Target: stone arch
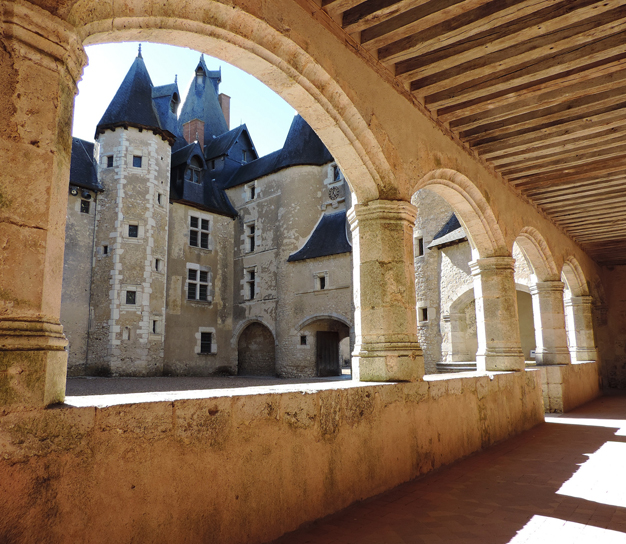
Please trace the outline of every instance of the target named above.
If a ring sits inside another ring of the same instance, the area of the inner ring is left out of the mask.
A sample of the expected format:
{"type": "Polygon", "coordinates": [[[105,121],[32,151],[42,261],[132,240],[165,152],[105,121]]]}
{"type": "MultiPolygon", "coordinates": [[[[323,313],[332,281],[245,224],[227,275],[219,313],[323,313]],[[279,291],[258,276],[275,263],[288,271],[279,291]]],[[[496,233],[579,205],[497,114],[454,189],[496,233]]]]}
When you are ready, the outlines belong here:
{"type": "Polygon", "coordinates": [[[249,323],[239,334],[237,346],[238,360],[237,367],[239,375],[270,376],[276,376],[276,345],[275,338],[271,330],[259,321],[256,320],[249,323]]]}
{"type": "MultiPolygon", "coordinates": [[[[458,296],[452,303],[449,310],[448,318],[449,330],[447,331],[448,341],[448,352],[446,358],[448,362],[472,362],[476,361],[476,355],[478,348],[478,341],[477,334],[471,332],[472,324],[471,315],[469,324],[467,314],[468,308],[475,300],[475,295],[473,287],[468,289],[458,296]]],[[[476,328],[476,314],[474,308],[473,315],[473,327],[476,328]]]]}
{"type": "MultiPolygon", "coordinates": [[[[245,329],[249,325],[253,323],[258,323],[264,326],[269,329],[272,334],[273,338],[276,339],[276,333],[274,329],[267,322],[261,318],[250,318],[238,324],[233,333],[231,342],[234,348],[237,346],[239,339],[242,333],[245,329]]],[[[276,346],[278,341],[274,340],[276,346]]]]}
{"type": "Polygon", "coordinates": [[[351,321],[343,315],[334,313],[329,313],[327,314],[316,314],[308,317],[299,322],[295,327],[295,331],[301,331],[305,327],[310,324],[316,321],[323,320],[333,320],[338,321],[342,323],[351,329],[353,325],[351,321]]]}
{"type": "Polygon", "coordinates": [[[384,195],[385,191],[395,191],[398,184],[394,173],[379,143],[370,127],[341,86],[296,41],[278,32],[268,23],[248,12],[217,2],[205,2],[200,10],[192,3],[175,0],[166,3],[155,0],[141,1],[141,11],[124,3],[113,3],[101,8],[96,0],[79,0],[68,13],[68,22],[75,27],[79,37],[85,45],[109,42],[132,41],[149,41],[187,47],[206,53],[238,67],[261,81],[278,94],[297,110],[323,141],[341,168],[357,200],[361,203],[382,198],[398,197],[394,194],[384,195]]]}
{"type": "Polygon", "coordinates": [[[447,169],[439,169],[429,173],[420,180],[413,189],[412,194],[421,189],[428,189],[434,191],[445,199],[454,210],[468,237],[475,258],[482,258],[496,256],[509,256],[509,252],[503,235],[491,208],[482,194],[470,179],[455,170],[447,169]]]}
{"type": "Polygon", "coordinates": [[[576,297],[581,296],[587,296],[590,294],[587,281],[580,265],[575,257],[570,257],[565,260],[562,268],[561,277],[572,296],[576,297]]]}
{"type": "Polygon", "coordinates": [[[517,244],[528,265],[538,281],[542,282],[547,281],[557,281],[559,278],[558,270],[551,252],[546,241],[536,228],[530,227],[524,227],[520,232],[514,243],[517,244]]]}

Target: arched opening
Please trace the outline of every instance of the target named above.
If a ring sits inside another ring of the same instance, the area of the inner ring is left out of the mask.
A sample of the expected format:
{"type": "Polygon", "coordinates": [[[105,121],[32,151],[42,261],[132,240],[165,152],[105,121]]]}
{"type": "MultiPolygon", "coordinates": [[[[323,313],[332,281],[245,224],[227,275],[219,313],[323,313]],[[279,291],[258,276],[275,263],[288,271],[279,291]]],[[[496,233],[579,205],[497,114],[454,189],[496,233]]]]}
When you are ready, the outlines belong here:
{"type": "Polygon", "coordinates": [[[593,300],[590,294],[588,284],[581,267],[575,258],[570,257],[563,264],[561,278],[565,286],[563,298],[565,310],[567,341],[572,361],[578,362],[595,361],[597,356],[593,326],[593,300]]]}
{"type": "Polygon", "coordinates": [[[239,376],[276,376],[275,351],[275,341],[272,332],[264,324],[257,322],[253,322],[243,330],[238,339],[237,372],[239,376]]]}
{"type": "Polygon", "coordinates": [[[452,170],[442,169],[430,173],[418,183],[412,201],[418,210],[414,233],[416,288],[418,319],[418,336],[423,347],[426,372],[442,371],[447,365],[454,364],[454,369],[460,369],[458,362],[472,363],[468,367],[476,367],[475,361],[480,361],[479,368],[500,369],[521,369],[524,360],[520,347],[517,308],[513,271],[513,263],[498,224],[487,201],[473,183],[465,176],[452,170]]]}
{"type": "Polygon", "coordinates": [[[318,377],[339,376],[350,373],[350,360],[351,348],[354,342],[348,322],[344,319],[338,319],[331,316],[314,316],[304,320],[297,329],[296,334],[298,349],[295,355],[304,371],[318,377]]]}

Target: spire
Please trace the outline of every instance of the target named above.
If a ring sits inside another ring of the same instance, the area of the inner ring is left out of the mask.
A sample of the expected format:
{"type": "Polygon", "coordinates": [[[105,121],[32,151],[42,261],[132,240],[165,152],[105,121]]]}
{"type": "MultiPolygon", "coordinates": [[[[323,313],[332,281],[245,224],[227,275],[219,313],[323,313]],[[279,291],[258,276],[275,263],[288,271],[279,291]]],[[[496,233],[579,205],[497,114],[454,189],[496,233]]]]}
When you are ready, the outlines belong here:
{"type": "Polygon", "coordinates": [[[177,86],[177,74],[175,74],[175,80],[174,82],[177,86]]]}
{"type": "Polygon", "coordinates": [[[138,53],[137,58],[143,58],[142,56],[141,47],[141,43],[139,43],[138,48],[138,53]]]}

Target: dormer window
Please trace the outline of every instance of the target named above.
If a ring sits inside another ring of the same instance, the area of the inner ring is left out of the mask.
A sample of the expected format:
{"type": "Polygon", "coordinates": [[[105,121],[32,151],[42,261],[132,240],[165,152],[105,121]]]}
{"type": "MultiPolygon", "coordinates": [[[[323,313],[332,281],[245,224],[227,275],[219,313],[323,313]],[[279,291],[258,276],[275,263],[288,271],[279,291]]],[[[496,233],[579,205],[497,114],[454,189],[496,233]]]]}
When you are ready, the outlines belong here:
{"type": "Polygon", "coordinates": [[[244,163],[244,165],[247,161],[247,150],[242,150],[242,163],[244,163]]]}
{"type": "Polygon", "coordinates": [[[179,102],[178,94],[174,93],[171,100],[170,105],[170,109],[172,113],[176,114],[179,102]]]}
{"type": "Polygon", "coordinates": [[[200,161],[197,157],[193,157],[190,162],[190,163],[185,172],[185,180],[195,183],[201,183],[201,174],[202,166],[200,161]]]}
{"type": "Polygon", "coordinates": [[[198,84],[202,84],[205,76],[206,76],[205,72],[204,71],[201,67],[198,67],[196,71],[196,83],[198,84]]]}

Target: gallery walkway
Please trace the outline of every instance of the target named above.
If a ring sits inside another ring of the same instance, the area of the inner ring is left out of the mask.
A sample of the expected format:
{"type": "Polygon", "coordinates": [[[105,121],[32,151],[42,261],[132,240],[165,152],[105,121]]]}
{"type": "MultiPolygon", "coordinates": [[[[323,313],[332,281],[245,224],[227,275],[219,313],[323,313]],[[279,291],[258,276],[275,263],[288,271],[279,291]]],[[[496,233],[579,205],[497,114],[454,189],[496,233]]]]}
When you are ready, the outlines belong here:
{"type": "Polygon", "coordinates": [[[519,436],[422,478],[399,486],[390,491],[354,505],[345,510],[276,540],[274,544],[418,544],[426,543],[487,544],[555,543],[562,544],[626,543],[626,395],[611,395],[599,399],[570,413],[556,417],[547,416],[545,423],[519,436]]]}

